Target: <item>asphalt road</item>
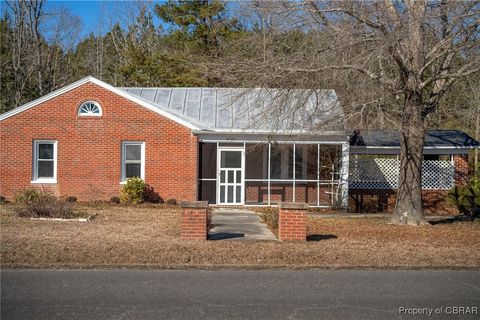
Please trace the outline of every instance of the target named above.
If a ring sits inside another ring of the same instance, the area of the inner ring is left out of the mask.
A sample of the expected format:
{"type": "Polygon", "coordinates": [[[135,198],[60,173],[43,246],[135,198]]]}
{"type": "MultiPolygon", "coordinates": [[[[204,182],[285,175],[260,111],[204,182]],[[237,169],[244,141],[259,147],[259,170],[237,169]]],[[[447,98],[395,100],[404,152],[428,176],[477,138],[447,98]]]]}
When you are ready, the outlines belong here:
{"type": "Polygon", "coordinates": [[[169,271],[153,270],[1,270],[1,319],[206,319],[423,319],[478,319],[480,315],[480,271],[450,271],[310,270],[306,271],[278,270],[247,271],[241,270],[224,270],[210,271],[188,270],[169,271]],[[460,315],[455,307],[477,307],[476,315],[465,315],[466,309],[460,315]],[[413,316],[414,308],[422,308],[415,312],[433,312],[431,316],[413,316]]]}

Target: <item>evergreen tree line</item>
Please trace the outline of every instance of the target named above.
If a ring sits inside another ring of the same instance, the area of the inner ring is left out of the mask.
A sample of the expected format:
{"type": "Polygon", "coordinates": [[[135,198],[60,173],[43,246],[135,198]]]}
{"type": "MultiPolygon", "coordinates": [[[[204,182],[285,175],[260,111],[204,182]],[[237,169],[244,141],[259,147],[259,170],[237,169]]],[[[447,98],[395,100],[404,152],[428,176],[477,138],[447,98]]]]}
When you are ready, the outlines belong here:
{"type": "MultiPolygon", "coordinates": [[[[65,10],[49,11],[45,10],[45,1],[14,1],[4,3],[0,23],[0,51],[1,75],[0,113],[10,110],[88,75],[94,76],[115,86],[162,87],[178,86],[243,87],[261,86],[291,88],[332,88],[336,90],[352,127],[364,127],[391,128],[389,121],[396,107],[395,97],[378,97],[382,88],[357,76],[343,72],[328,72],[304,75],[298,74],[275,76],[274,70],[277,65],[302,67],[306,59],[317,59],[331,44],[328,33],[322,29],[312,30],[302,25],[302,17],[293,16],[290,22],[286,18],[278,19],[265,5],[257,6],[252,2],[245,6],[214,0],[181,1],[171,0],[163,3],[131,2],[130,21],[111,23],[105,32],[93,33],[78,41],[82,26],[78,17],[65,10]],[[267,66],[269,70],[261,70],[261,65],[267,66]],[[153,23],[157,18],[161,23],[153,23]]],[[[480,100],[478,93],[479,75],[475,73],[453,86],[449,95],[442,99],[438,110],[430,121],[429,127],[458,128],[474,134],[480,100]]],[[[336,54],[319,59],[319,64],[336,64],[336,54]]],[[[353,45],[341,53],[350,56],[360,56],[353,45]]],[[[469,59],[471,56],[462,56],[457,59],[469,59]]]]}

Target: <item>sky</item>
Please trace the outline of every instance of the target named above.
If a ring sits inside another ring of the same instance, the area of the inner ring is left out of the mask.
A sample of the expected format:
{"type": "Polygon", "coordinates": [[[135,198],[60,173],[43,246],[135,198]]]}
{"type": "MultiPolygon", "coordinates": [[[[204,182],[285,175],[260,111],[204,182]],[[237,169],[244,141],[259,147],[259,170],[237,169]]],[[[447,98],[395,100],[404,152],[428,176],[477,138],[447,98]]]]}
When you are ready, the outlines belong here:
{"type": "MultiPolygon", "coordinates": [[[[139,9],[132,0],[55,0],[46,0],[44,7],[45,12],[53,12],[65,8],[74,16],[80,18],[82,25],[82,29],[75,42],[77,43],[89,36],[90,33],[99,34],[105,34],[110,28],[110,22],[119,22],[120,26],[125,26],[127,21],[131,23],[133,17],[126,14],[133,8],[139,9]]],[[[155,26],[164,28],[162,30],[169,30],[172,26],[165,23],[153,13],[153,22],[155,26]]],[[[149,2],[152,6],[157,3],[161,3],[166,2],[163,0],[154,0],[149,2]]],[[[6,8],[4,0],[0,0],[0,5],[2,5],[2,13],[6,8]]],[[[230,2],[231,5],[236,2],[230,2]]]]}
{"type": "MultiPolygon", "coordinates": [[[[58,9],[62,7],[69,9],[72,14],[78,16],[82,21],[83,26],[83,30],[82,35],[85,36],[91,32],[95,32],[97,28],[97,23],[101,17],[102,1],[92,1],[88,0],[80,1],[77,0],[73,1],[66,0],[60,1],[55,0],[51,0],[46,2],[45,9],[58,9]]],[[[108,5],[109,1],[103,1],[103,3],[108,5]]]]}
{"type": "MultiPolygon", "coordinates": [[[[81,1],[77,0],[47,0],[45,6],[46,11],[64,8],[68,9],[73,15],[77,16],[81,19],[83,27],[81,38],[88,36],[91,32],[95,33],[99,33],[99,22],[106,21],[106,15],[108,15],[117,9],[122,10],[129,1],[128,0],[108,1],[101,1],[85,0],[81,1]]],[[[154,23],[158,25],[160,23],[158,18],[154,15],[154,23]]],[[[153,3],[160,3],[163,1],[153,1],[153,3]]],[[[107,30],[103,30],[104,33],[107,30]]]]}

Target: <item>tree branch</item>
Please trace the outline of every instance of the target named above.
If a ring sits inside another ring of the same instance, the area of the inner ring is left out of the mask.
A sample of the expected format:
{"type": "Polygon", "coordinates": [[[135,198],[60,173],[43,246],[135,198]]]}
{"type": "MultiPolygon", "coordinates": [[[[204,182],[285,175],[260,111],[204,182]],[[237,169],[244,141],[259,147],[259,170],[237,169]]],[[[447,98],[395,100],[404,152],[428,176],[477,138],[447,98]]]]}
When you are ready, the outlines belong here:
{"type": "Polygon", "coordinates": [[[426,86],[438,80],[447,79],[454,79],[467,76],[480,71],[480,67],[478,67],[479,61],[474,61],[472,62],[467,64],[461,67],[458,71],[454,73],[450,73],[440,74],[436,76],[431,77],[420,84],[420,89],[424,89],[426,86]],[[476,65],[478,66],[467,71],[464,70],[476,65]]]}
{"type": "Polygon", "coordinates": [[[334,65],[332,66],[328,66],[317,68],[282,68],[281,67],[282,71],[295,72],[300,72],[313,73],[328,70],[354,70],[364,74],[368,76],[368,77],[392,88],[394,88],[394,81],[387,79],[384,75],[375,73],[363,67],[355,65],[334,65]]]}

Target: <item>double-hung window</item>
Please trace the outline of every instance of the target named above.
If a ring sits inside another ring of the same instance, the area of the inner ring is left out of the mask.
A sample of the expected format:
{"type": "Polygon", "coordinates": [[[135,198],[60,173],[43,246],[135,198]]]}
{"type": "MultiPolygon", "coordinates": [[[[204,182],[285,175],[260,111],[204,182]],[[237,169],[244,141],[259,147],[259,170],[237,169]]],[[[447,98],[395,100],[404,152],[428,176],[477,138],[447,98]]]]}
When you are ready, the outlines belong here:
{"type": "Polygon", "coordinates": [[[122,144],[122,182],[129,178],[138,177],[144,180],[145,178],[145,143],[141,141],[124,141],[122,144]]]}
{"type": "Polygon", "coordinates": [[[49,140],[35,140],[33,146],[33,177],[32,182],[39,183],[56,183],[57,171],[57,141],[49,140]]]}

